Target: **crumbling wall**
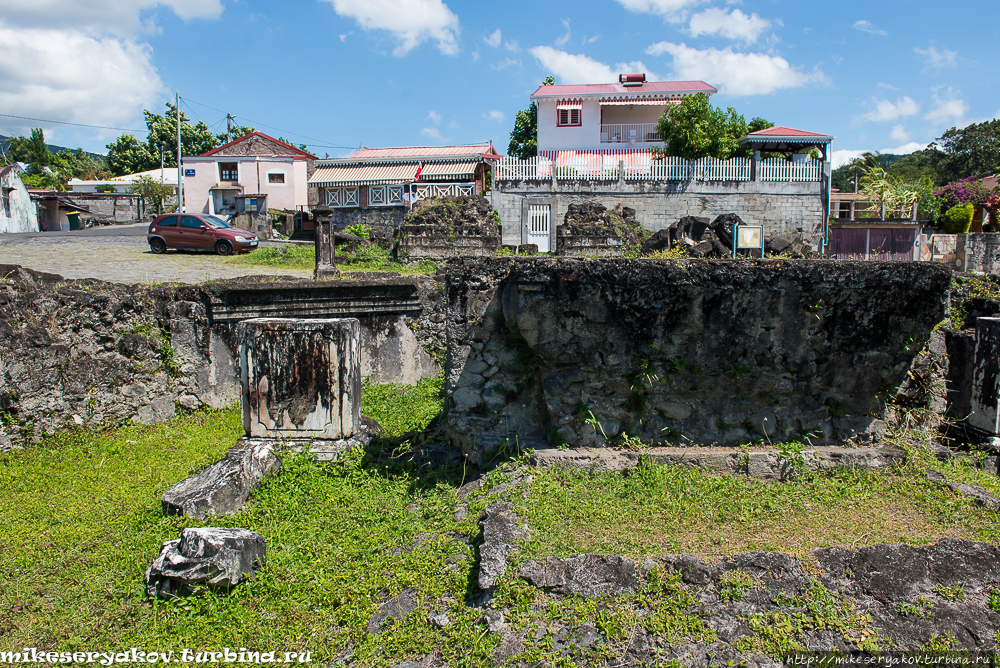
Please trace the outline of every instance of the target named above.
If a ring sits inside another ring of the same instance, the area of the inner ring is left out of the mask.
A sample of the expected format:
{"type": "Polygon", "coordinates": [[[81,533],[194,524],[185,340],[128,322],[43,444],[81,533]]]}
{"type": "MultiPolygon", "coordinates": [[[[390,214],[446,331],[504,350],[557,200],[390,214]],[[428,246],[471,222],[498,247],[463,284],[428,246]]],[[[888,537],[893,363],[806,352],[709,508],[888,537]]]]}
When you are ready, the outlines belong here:
{"type": "Polygon", "coordinates": [[[563,222],[558,225],[556,232],[557,240],[556,249],[559,256],[572,257],[586,256],[597,257],[612,257],[621,255],[624,247],[637,247],[649,234],[637,219],[635,210],[620,205],[611,210],[595,200],[579,204],[571,204],[567,209],[563,222]]]}
{"type": "Polygon", "coordinates": [[[498,224],[489,201],[480,196],[472,197],[429,199],[416,204],[398,231],[397,255],[402,260],[444,259],[456,256],[490,256],[501,247],[501,242],[498,224]]]}
{"type": "Polygon", "coordinates": [[[823,261],[571,260],[536,258],[456,259],[449,263],[447,389],[451,405],[447,426],[470,453],[481,454],[506,440],[592,447],[636,437],[643,442],[735,445],[766,438],[773,442],[808,437],[816,444],[852,437],[872,439],[885,430],[886,402],[901,393],[909,406],[943,403],[944,382],[935,382],[945,366],[943,339],[932,341],[931,332],[945,317],[951,271],[934,264],[823,261]]]}
{"type": "Polygon", "coordinates": [[[443,291],[432,277],[367,281],[260,283],[252,278],[212,284],[156,288],[88,281],[69,281],[17,267],[0,265],[0,418],[0,451],[36,441],[64,426],[114,424],[129,421],[156,423],[171,418],[179,408],[224,407],[239,399],[236,327],[243,320],[260,317],[312,318],[355,317],[359,318],[363,376],[382,382],[412,383],[439,373],[445,344],[443,291]]]}

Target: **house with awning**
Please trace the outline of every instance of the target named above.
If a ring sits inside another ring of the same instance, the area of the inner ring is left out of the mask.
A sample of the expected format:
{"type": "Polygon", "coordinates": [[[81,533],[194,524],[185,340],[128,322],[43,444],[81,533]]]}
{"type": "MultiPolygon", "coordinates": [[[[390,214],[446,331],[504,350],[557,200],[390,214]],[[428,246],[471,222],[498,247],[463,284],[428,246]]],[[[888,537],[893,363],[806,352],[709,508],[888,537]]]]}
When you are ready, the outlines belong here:
{"type": "Polygon", "coordinates": [[[317,160],[315,171],[309,181],[309,187],[319,189],[319,204],[334,209],[404,208],[417,201],[432,197],[452,197],[476,195],[484,190],[491,160],[501,159],[490,142],[484,144],[424,147],[362,148],[346,158],[317,160]]]}

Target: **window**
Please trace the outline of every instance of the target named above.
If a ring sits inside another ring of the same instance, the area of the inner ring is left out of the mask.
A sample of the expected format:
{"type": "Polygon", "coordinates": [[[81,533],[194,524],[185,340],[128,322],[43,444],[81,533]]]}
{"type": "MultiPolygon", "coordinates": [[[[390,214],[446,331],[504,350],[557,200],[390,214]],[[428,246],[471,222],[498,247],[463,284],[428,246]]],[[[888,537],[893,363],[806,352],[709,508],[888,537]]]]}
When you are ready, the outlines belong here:
{"type": "Polygon", "coordinates": [[[274,184],[285,184],[285,175],[282,171],[278,173],[268,173],[268,182],[274,184]]]}
{"type": "Polygon", "coordinates": [[[177,216],[169,216],[162,219],[156,226],[164,227],[168,226],[173,227],[177,226],[177,216]]]}
{"type": "Polygon", "coordinates": [[[581,125],[580,115],[581,109],[558,109],[558,126],[577,126],[581,125]]]}
{"type": "Polygon", "coordinates": [[[10,218],[11,216],[10,197],[5,192],[2,197],[2,207],[3,213],[5,217],[10,218]]]}
{"type": "Polygon", "coordinates": [[[201,219],[190,216],[182,216],[180,220],[180,225],[182,228],[186,228],[199,229],[205,224],[201,219]]]}
{"type": "Polygon", "coordinates": [[[220,175],[220,181],[231,181],[233,182],[238,181],[238,163],[219,163],[220,175]]]}

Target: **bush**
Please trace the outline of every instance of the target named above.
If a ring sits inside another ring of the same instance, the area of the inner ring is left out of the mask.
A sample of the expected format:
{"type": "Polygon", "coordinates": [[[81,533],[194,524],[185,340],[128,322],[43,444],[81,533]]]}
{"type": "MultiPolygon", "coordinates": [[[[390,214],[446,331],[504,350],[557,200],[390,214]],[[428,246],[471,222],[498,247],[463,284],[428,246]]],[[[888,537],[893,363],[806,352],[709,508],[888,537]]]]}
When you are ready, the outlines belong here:
{"type": "Polygon", "coordinates": [[[949,208],[941,219],[942,227],[946,232],[956,234],[969,232],[974,214],[974,206],[970,203],[966,203],[949,208]]]}
{"type": "Polygon", "coordinates": [[[370,230],[365,224],[357,223],[347,227],[344,231],[345,233],[354,235],[364,239],[370,239],[370,230]]]}

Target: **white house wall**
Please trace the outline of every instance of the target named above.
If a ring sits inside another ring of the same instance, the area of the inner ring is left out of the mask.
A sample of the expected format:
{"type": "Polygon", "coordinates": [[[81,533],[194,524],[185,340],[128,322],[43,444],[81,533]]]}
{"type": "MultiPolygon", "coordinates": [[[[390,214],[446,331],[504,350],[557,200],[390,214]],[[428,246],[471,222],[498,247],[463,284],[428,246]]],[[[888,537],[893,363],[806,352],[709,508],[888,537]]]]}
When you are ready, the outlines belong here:
{"type": "Polygon", "coordinates": [[[296,206],[306,207],[307,203],[307,166],[305,161],[288,158],[221,156],[209,158],[185,158],[183,165],[185,170],[195,169],[195,176],[184,176],[185,209],[190,212],[210,213],[210,189],[220,183],[219,163],[237,163],[238,185],[242,186],[242,194],[267,194],[267,208],[295,210],[296,206]],[[284,172],[285,184],[269,184],[268,173],[284,172]]]}
{"type": "Polygon", "coordinates": [[[581,126],[557,127],[557,103],[553,100],[540,100],[538,104],[537,114],[538,124],[538,151],[556,150],[609,148],[600,143],[601,110],[598,100],[584,101],[581,107],[581,126]]]}
{"type": "Polygon", "coordinates": [[[0,233],[11,233],[34,232],[39,231],[36,208],[20,178],[12,169],[5,175],[0,183],[4,189],[13,188],[9,191],[5,191],[9,202],[9,216],[5,207],[0,206],[0,233]]]}

